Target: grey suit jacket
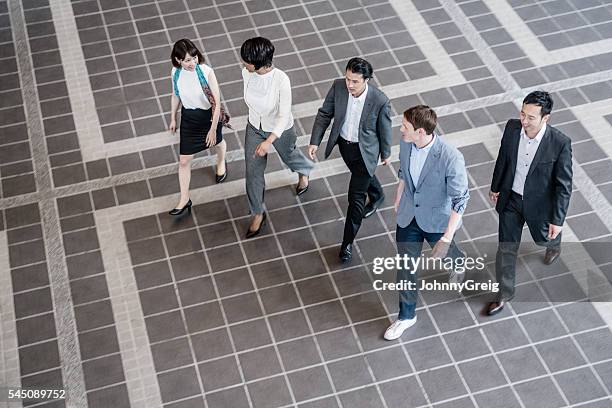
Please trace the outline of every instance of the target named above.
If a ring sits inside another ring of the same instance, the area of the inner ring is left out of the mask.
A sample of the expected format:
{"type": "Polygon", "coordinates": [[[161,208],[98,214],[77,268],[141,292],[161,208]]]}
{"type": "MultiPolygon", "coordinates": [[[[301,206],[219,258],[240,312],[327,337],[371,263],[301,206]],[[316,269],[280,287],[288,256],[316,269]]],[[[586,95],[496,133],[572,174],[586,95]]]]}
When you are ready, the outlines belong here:
{"type": "Polygon", "coordinates": [[[443,141],[439,136],[437,136],[421,171],[417,185],[414,185],[410,172],[410,156],[413,144],[400,140],[400,164],[399,177],[404,181],[405,185],[397,214],[397,226],[404,227],[409,225],[413,218],[416,218],[417,223],[422,230],[429,233],[443,233],[447,227],[450,215],[452,209],[461,214],[465,211],[469,196],[467,173],[463,156],[459,150],[443,141]]]}
{"type": "MultiPolygon", "coordinates": [[[[360,120],[359,143],[361,154],[369,174],[373,176],[380,156],[383,159],[389,158],[391,152],[392,136],[389,100],[385,94],[377,88],[368,83],[368,91],[360,120]]],[[[336,79],[326,97],[322,107],[318,111],[313,127],[310,141],[311,145],[319,145],[333,118],[333,123],[325,153],[325,158],[329,157],[338,140],[345,118],[349,95],[344,79],[336,79]]]]}

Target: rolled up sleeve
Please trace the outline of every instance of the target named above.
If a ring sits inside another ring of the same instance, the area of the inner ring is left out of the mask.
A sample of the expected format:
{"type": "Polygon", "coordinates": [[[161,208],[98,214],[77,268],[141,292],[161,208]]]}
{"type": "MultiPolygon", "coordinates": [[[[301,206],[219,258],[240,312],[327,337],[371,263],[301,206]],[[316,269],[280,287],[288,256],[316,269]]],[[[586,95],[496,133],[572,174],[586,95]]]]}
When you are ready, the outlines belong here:
{"type": "Polygon", "coordinates": [[[467,173],[463,156],[459,153],[454,159],[449,162],[446,179],[447,189],[447,194],[451,201],[451,209],[460,214],[463,214],[466,208],[470,196],[469,193],[467,173]]]}

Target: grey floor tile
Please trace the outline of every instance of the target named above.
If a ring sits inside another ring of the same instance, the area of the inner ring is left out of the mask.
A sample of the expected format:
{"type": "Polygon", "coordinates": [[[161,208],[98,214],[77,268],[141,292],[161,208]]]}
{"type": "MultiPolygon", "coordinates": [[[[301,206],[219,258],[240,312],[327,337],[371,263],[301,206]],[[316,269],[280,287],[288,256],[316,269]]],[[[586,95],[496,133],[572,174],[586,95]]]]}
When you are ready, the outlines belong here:
{"type": "Polygon", "coordinates": [[[537,342],[561,336],[568,334],[552,310],[547,310],[529,314],[519,317],[528,333],[531,340],[537,342]]]}
{"type": "Polygon", "coordinates": [[[357,408],[376,408],[384,406],[379,396],[374,387],[368,387],[353,391],[341,395],[340,399],[344,407],[345,406],[349,406],[357,408]]]}
{"type": "Polygon", "coordinates": [[[184,312],[187,329],[190,333],[202,330],[209,329],[223,325],[224,321],[219,302],[214,301],[205,304],[184,308],[183,311],[184,312]]]}
{"type": "Polygon", "coordinates": [[[142,290],[151,287],[166,284],[172,282],[172,278],[168,264],[168,262],[164,260],[164,261],[144,265],[134,268],[134,272],[138,288],[142,290]]]}
{"type": "Polygon", "coordinates": [[[434,337],[406,344],[405,347],[417,371],[422,371],[431,369],[443,365],[451,363],[452,361],[439,337],[434,337]]]}
{"type": "Polygon", "coordinates": [[[590,400],[605,397],[607,394],[589,368],[583,368],[555,375],[555,379],[556,379],[571,404],[589,401],[590,400]]]}
{"type": "Polygon", "coordinates": [[[220,296],[223,297],[239,294],[240,293],[252,291],[253,287],[250,276],[246,267],[213,275],[220,296]]]}
{"type": "Polygon", "coordinates": [[[151,345],[151,351],[156,369],[158,371],[164,371],[180,367],[191,364],[193,360],[191,356],[191,352],[187,337],[183,337],[178,339],[151,345]]]}
{"type": "Polygon", "coordinates": [[[480,406],[497,406],[501,408],[519,408],[521,405],[512,391],[509,387],[501,388],[476,395],[475,398],[479,405],[480,406]]]}
{"type": "Polygon", "coordinates": [[[452,366],[433,370],[418,374],[421,380],[424,388],[432,402],[438,402],[450,398],[456,397],[465,394],[467,391],[462,383],[458,373],[455,367],[452,366]]]}
{"type": "Polygon", "coordinates": [[[300,306],[300,303],[294,288],[291,284],[285,284],[287,285],[278,286],[260,291],[264,309],[268,314],[275,313],[295,308],[300,306]]]}
{"type": "Polygon", "coordinates": [[[338,391],[346,390],[352,388],[365,385],[372,381],[365,358],[361,356],[357,356],[328,364],[328,367],[335,386],[338,391]]]}
{"type": "Polygon", "coordinates": [[[526,347],[498,354],[498,357],[511,382],[521,381],[542,375],[546,373],[544,366],[540,363],[539,359],[531,347],[526,347]]]}
{"type": "Polygon", "coordinates": [[[471,358],[490,353],[490,352],[478,328],[472,328],[466,330],[445,334],[443,337],[455,361],[460,361],[471,358]]]}
{"type": "Polygon", "coordinates": [[[568,223],[579,239],[586,239],[608,234],[609,231],[596,213],[590,213],[588,214],[580,215],[567,220],[568,223]]]}
{"type": "Polygon", "coordinates": [[[316,332],[337,328],[348,324],[349,323],[342,307],[338,301],[333,301],[306,308],[306,310],[314,330],[316,332]]]}
{"type": "Polygon", "coordinates": [[[500,351],[505,349],[512,348],[527,344],[528,340],[522,332],[520,328],[514,319],[506,319],[483,327],[484,334],[488,339],[495,351],[500,351]]]}
{"type": "Polygon", "coordinates": [[[270,406],[281,406],[291,403],[291,397],[287,385],[282,376],[279,376],[249,384],[248,387],[249,393],[254,407],[262,408],[270,406]]]}
{"type": "Polygon", "coordinates": [[[40,263],[20,268],[13,268],[11,275],[13,292],[21,292],[27,290],[49,285],[49,277],[46,263],[40,263]]]}
{"type": "Polygon", "coordinates": [[[515,388],[521,399],[526,406],[559,407],[564,405],[563,399],[555,387],[551,379],[548,377],[516,385],[515,388]]]}
{"type": "Polygon", "coordinates": [[[256,347],[265,345],[270,343],[271,341],[269,332],[265,322],[263,319],[252,320],[252,321],[231,326],[230,330],[236,347],[237,351],[241,351],[256,347]]]}
{"type": "Polygon", "coordinates": [[[172,371],[167,372],[158,375],[158,380],[160,388],[160,392],[163,402],[169,402],[198,394],[201,392],[200,387],[197,381],[197,376],[195,367],[191,366],[172,371]]]}
{"type": "Polygon", "coordinates": [[[549,369],[553,372],[567,369],[585,364],[585,360],[581,356],[579,351],[569,338],[564,338],[539,344],[536,347],[549,369]],[[563,355],[562,359],[557,358],[559,355],[563,355]]]}
{"type": "Polygon", "coordinates": [[[415,376],[410,376],[404,378],[380,384],[381,392],[388,406],[401,406],[405,404],[409,406],[419,406],[427,404],[424,396],[415,376]]]}
{"type": "MultiPolygon", "coordinates": [[[[262,316],[262,312],[256,294],[254,293],[249,293],[247,294],[240,295],[222,300],[222,304],[226,314],[229,323],[233,323],[262,316]]],[[[188,281],[189,286],[191,286],[188,281]]]]}
{"type": "Polygon", "coordinates": [[[88,389],[97,388],[108,385],[119,383],[125,380],[121,358],[119,354],[115,354],[109,356],[87,361],[83,363],[83,371],[85,379],[85,384],[88,389]]]}
{"type": "Polygon", "coordinates": [[[15,317],[20,318],[53,310],[50,288],[43,288],[14,295],[14,303],[15,317]]]}
{"type": "Polygon", "coordinates": [[[56,337],[56,331],[55,322],[53,314],[45,314],[27,318],[16,321],[17,338],[19,346],[22,346],[42,341],[51,339],[56,337]]]}
{"type": "Polygon", "coordinates": [[[281,372],[281,367],[277,356],[276,351],[273,347],[267,347],[243,353],[238,355],[241,368],[244,374],[245,380],[248,381],[270,376],[281,372]]]}
{"type": "Polygon", "coordinates": [[[392,348],[373,352],[373,353],[366,354],[366,359],[372,370],[375,378],[379,381],[406,375],[411,373],[412,369],[408,361],[405,356],[401,346],[397,346],[392,348]]]}
{"type": "Polygon", "coordinates": [[[360,353],[360,350],[355,336],[350,328],[343,328],[341,329],[334,330],[319,334],[316,337],[324,358],[330,360],[348,356],[360,353]]]}
{"type": "Polygon", "coordinates": [[[288,375],[288,378],[295,397],[296,401],[302,401],[332,393],[332,388],[323,367],[320,366],[295,372],[288,375]]]}
{"type": "Polygon", "coordinates": [[[605,359],[612,358],[612,333],[604,328],[574,336],[591,363],[605,359]]]}
{"type": "Polygon", "coordinates": [[[125,384],[120,384],[114,386],[89,392],[87,396],[87,400],[90,407],[94,408],[98,407],[111,406],[119,408],[127,408],[130,406],[128,390],[125,384]]]}
{"type": "Polygon", "coordinates": [[[573,332],[599,327],[605,324],[600,315],[595,309],[593,304],[586,302],[582,303],[573,303],[558,307],[557,310],[570,331],[573,332]]]}
{"type": "Polygon", "coordinates": [[[231,388],[213,393],[209,393],[205,396],[209,407],[214,408],[223,408],[228,406],[232,406],[238,408],[247,408],[250,406],[246,395],[245,389],[242,385],[237,387],[231,388]]]}

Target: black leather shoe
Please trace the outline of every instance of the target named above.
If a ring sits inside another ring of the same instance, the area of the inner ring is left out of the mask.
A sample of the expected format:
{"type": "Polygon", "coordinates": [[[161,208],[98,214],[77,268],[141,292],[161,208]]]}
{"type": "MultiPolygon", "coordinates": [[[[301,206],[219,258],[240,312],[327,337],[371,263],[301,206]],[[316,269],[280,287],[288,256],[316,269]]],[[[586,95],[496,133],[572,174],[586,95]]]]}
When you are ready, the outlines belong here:
{"type": "Polygon", "coordinates": [[[486,310],[486,314],[489,316],[493,316],[501,312],[504,308],[505,304],[511,300],[513,298],[505,299],[504,299],[500,297],[498,299],[488,304],[486,310]]]}
{"type": "Polygon", "coordinates": [[[296,187],[296,195],[299,196],[305,193],[308,189],[309,188],[309,184],[303,187],[300,187],[299,184],[296,187]]]}
{"type": "Polygon", "coordinates": [[[339,257],[342,262],[345,263],[350,261],[352,257],[352,244],[343,245],[341,247],[339,254],[339,257]]]}
{"type": "Polygon", "coordinates": [[[189,198],[189,200],[184,207],[180,208],[181,209],[176,208],[170,211],[169,214],[174,216],[178,216],[182,214],[186,210],[191,211],[192,203],[192,202],[189,198]]]}
{"type": "Polygon", "coordinates": [[[247,240],[249,238],[251,238],[259,234],[261,230],[265,223],[267,216],[265,212],[264,212],[262,217],[262,221],[261,221],[259,226],[257,230],[253,231],[249,228],[247,231],[246,236],[247,240]]]}
{"type": "Polygon", "coordinates": [[[547,265],[551,265],[559,256],[561,252],[561,248],[562,247],[559,246],[555,247],[548,247],[546,250],[543,262],[547,265]]]}
{"type": "Polygon", "coordinates": [[[216,183],[221,183],[226,180],[228,174],[227,167],[227,162],[225,162],[225,168],[226,170],[224,174],[222,175],[215,174],[215,177],[216,183]]]}
{"type": "Polygon", "coordinates": [[[367,218],[374,214],[377,210],[378,208],[383,202],[385,198],[383,195],[381,198],[376,201],[377,202],[371,203],[371,202],[366,205],[364,211],[363,218],[367,218]]]}

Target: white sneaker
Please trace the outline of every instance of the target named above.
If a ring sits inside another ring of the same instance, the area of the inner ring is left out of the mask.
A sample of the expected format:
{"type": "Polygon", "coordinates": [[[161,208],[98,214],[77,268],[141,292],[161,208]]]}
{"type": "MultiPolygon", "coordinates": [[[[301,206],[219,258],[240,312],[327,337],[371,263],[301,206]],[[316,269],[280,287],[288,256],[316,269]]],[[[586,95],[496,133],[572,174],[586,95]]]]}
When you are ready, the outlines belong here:
{"type": "Polygon", "coordinates": [[[402,320],[398,319],[388,327],[384,334],[384,338],[387,340],[394,340],[400,338],[403,332],[407,329],[415,324],[417,320],[416,316],[411,319],[402,320]]]}

